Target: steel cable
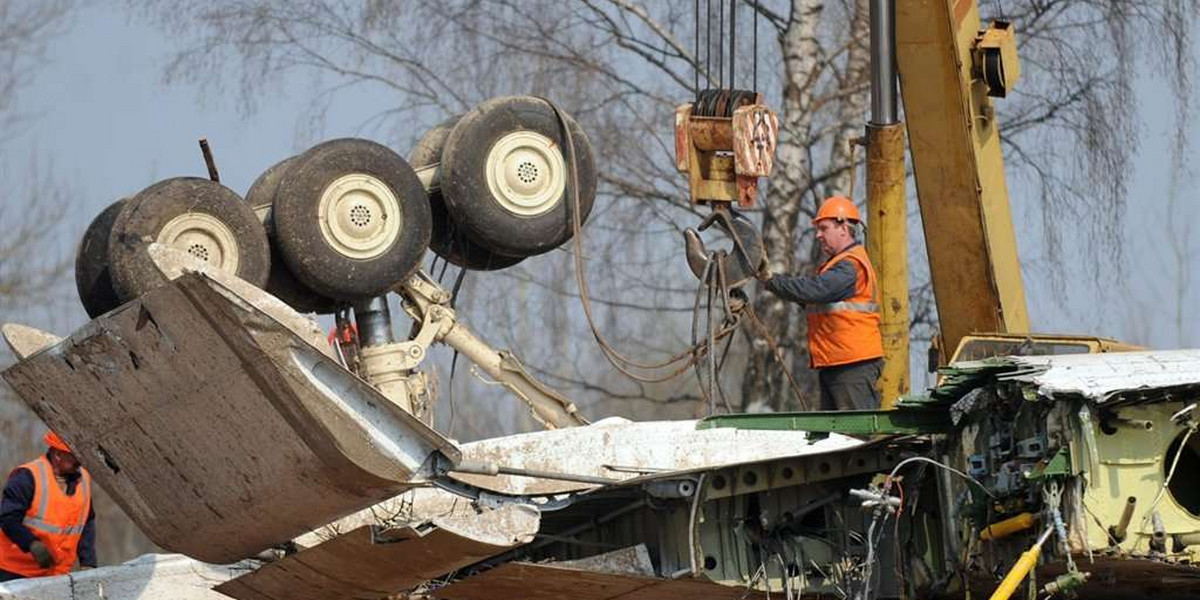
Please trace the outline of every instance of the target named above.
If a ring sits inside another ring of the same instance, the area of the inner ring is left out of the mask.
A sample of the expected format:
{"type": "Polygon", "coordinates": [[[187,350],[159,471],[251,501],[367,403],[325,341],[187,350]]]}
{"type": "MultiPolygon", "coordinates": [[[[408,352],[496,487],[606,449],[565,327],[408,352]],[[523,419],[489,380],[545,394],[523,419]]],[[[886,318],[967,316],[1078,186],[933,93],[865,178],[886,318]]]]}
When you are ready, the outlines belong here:
{"type": "MultiPolygon", "coordinates": [[[[696,289],[693,307],[691,325],[691,336],[690,340],[694,348],[700,346],[699,337],[699,319],[701,298],[707,287],[707,282],[714,263],[710,259],[706,265],[696,289]]],[[[698,388],[705,403],[710,405],[711,401],[709,397],[700,363],[697,361],[694,366],[697,379],[698,388]]]]}
{"type": "Polygon", "coordinates": [[[764,339],[788,381],[794,395],[802,410],[812,410],[785,362],[782,351],[769,331],[758,317],[752,305],[747,303],[743,311],[750,323],[756,326],[759,335],[764,339]]]}
{"type": "Polygon", "coordinates": [[[694,37],[694,54],[693,58],[694,72],[694,100],[698,102],[700,89],[700,70],[699,66],[700,50],[700,0],[695,0],[694,18],[695,22],[694,37]]]}
{"type": "Polygon", "coordinates": [[[736,10],[737,0],[730,0],[730,40],[729,63],[730,75],[729,86],[731,89],[736,88],[736,79],[735,75],[736,61],[736,10]]]}
{"type": "Polygon", "coordinates": [[[725,88],[724,71],[724,25],[725,23],[724,12],[718,3],[717,13],[718,27],[718,52],[717,56],[718,66],[718,88],[725,88]]]}
{"type": "MultiPolygon", "coordinates": [[[[716,274],[721,268],[710,269],[710,279],[706,282],[708,295],[706,311],[707,349],[708,369],[708,385],[709,389],[708,398],[708,415],[713,416],[716,411],[716,394],[715,390],[717,377],[715,344],[713,320],[713,311],[716,294],[716,274]]],[[[723,257],[718,253],[709,264],[718,264],[723,257]]]]}
{"type": "Polygon", "coordinates": [[[711,27],[712,23],[711,12],[711,0],[706,0],[705,11],[706,15],[705,52],[705,71],[706,87],[711,85],[711,27]]]}
{"type": "MultiPolygon", "coordinates": [[[[556,114],[564,135],[563,151],[569,153],[569,184],[572,196],[573,208],[571,219],[575,246],[574,258],[576,279],[585,316],[592,333],[607,361],[620,372],[630,378],[643,383],[658,383],[673,379],[687,370],[701,357],[705,344],[695,345],[663,361],[650,363],[643,363],[623,355],[604,339],[596,323],[592,309],[583,262],[581,206],[578,190],[578,175],[576,158],[569,126],[562,113],[554,103],[543,98],[556,114]],[[646,370],[664,369],[674,365],[679,365],[668,373],[648,377],[628,370],[632,368],[646,370]]],[[[713,335],[714,339],[722,339],[733,332],[738,324],[734,321],[713,335]]]]}

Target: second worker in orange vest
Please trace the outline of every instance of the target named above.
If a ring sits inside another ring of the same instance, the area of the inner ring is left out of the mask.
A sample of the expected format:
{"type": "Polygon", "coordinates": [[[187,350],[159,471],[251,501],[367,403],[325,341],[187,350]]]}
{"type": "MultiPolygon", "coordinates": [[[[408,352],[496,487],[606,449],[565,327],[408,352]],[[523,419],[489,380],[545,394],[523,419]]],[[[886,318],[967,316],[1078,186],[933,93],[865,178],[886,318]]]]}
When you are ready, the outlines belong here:
{"type": "Polygon", "coordinates": [[[67,574],[77,560],[84,569],[96,566],[94,513],[92,507],[92,484],[90,475],[80,464],[68,445],[52,431],[44,436],[48,448],[45,454],[15,469],[6,482],[0,509],[0,581],[67,574]]]}
{"type": "Polygon", "coordinates": [[[880,407],[880,397],[876,385],[881,372],[883,351],[879,325],[880,319],[877,301],[877,277],[864,248],[857,239],[861,222],[858,210],[849,198],[834,196],[824,202],[813,221],[818,241],[827,259],[812,277],[761,274],[767,289],[782,298],[802,304],[807,317],[810,366],[818,370],[822,410],[876,409],[880,407]]]}

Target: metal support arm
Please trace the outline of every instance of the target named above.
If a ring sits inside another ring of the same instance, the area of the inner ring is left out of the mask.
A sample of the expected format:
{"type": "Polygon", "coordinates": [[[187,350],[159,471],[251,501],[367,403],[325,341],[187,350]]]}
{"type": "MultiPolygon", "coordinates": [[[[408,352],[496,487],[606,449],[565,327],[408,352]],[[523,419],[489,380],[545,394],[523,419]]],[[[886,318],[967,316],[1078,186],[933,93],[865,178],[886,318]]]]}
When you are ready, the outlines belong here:
{"type": "Polygon", "coordinates": [[[415,321],[421,323],[416,336],[406,344],[412,344],[413,367],[424,357],[430,343],[439,342],[452,347],[502,385],[510,392],[530,407],[533,417],[548,429],[585,425],[589,422],[582,417],[573,403],[529,374],[520,361],[511,352],[495,350],[477,337],[459,320],[450,304],[451,294],[435,282],[423,271],[419,270],[397,290],[404,310],[415,321]]]}

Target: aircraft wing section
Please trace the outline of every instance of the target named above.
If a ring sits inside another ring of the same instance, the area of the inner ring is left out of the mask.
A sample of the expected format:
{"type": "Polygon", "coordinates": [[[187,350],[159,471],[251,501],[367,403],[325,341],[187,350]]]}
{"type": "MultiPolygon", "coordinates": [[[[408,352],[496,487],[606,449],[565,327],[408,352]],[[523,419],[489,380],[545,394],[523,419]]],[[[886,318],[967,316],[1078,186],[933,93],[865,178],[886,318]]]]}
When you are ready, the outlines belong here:
{"type": "Polygon", "coordinates": [[[233,562],[392,496],[431,477],[439,467],[460,460],[456,446],[394,404],[328,356],[315,325],[264,292],[232,277],[190,272],[85,325],[71,337],[32,353],[2,373],[20,397],[74,448],[82,463],[149,537],[161,547],[212,563],[233,562]]]}
{"type": "Polygon", "coordinates": [[[505,564],[432,592],[434,597],[444,600],[506,600],[514,598],[529,600],[557,600],[563,598],[578,600],[725,600],[753,599],[765,597],[761,593],[738,586],[726,586],[701,578],[671,579],[605,572],[553,565],[514,562],[505,564]]]}
{"type": "Polygon", "coordinates": [[[364,526],[302,551],[218,586],[216,590],[238,600],[347,600],[363,598],[381,598],[409,590],[430,580],[532,541],[540,520],[536,509],[522,505],[508,505],[480,514],[438,519],[420,525],[391,528],[364,526]]]}

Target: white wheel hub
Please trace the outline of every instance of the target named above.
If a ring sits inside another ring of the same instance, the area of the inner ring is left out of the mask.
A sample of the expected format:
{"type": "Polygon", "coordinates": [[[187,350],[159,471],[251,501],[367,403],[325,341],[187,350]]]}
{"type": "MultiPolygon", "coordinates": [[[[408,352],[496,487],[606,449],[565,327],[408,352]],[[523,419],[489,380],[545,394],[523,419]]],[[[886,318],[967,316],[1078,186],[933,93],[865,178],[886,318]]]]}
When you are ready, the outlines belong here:
{"type": "Polygon", "coordinates": [[[240,260],[236,237],[227,224],[208,214],[195,212],[182,214],[168,221],[159,232],[156,242],[181,250],[227,273],[236,273],[240,260]]]}
{"type": "Polygon", "coordinates": [[[542,134],[531,131],[518,131],[506,135],[494,144],[486,159],[488,188],[493,198],[506,210],[517,215],[532,217],[548,212],[561,201],[566,183],[566,171],[562,153],[557,143],[542,134]]]}
{"type": "Polygon", "coordinates": [[[391,188],[375,177],[364,174],[350,174],[337,179],[324,190],[319,203],[318,214],[321,233],[328,244],[338,252],[350,258],[363,260],[375,258],[387,252],[398,238],[403,224],[399,199],[391,188]]]}

